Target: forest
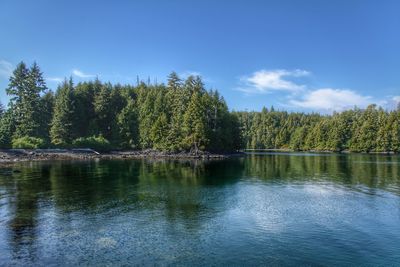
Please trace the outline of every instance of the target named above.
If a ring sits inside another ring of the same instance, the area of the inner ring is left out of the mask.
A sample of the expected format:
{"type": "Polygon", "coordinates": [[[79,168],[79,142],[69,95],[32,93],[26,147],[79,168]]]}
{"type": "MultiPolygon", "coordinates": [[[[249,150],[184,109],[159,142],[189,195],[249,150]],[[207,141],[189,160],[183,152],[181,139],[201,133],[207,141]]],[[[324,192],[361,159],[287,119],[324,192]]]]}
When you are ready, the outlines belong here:
{"type": "Polygon", "coordinates": [[[230,111],[224,99],[217,91],[207,90],[199,76],[190,76],[183,80],[173,71],[168,77],[167,84],[154,84],[138,81],[136,86],[106,83],[97,79],[74,84],[72,78],[64,80],[54,93],[47,88],[43,74],[35,62],[29,67],[22,61],[17,66],[10,78],[6,91],[10,98],[7,108],[0,104],[0,148],[77,148],[88,147],[100,150],[152,149],[172,152],[189,151],[231,152],[241,149],[287,149],[299,151],[321,151],[388,152],[400,152],[400,107],[395,110],[385,110],[373,104],[364,109],[356,108],[327,115],[312,113],[277,111],[273,108],[263,108],[261,112],[230,111]]]}

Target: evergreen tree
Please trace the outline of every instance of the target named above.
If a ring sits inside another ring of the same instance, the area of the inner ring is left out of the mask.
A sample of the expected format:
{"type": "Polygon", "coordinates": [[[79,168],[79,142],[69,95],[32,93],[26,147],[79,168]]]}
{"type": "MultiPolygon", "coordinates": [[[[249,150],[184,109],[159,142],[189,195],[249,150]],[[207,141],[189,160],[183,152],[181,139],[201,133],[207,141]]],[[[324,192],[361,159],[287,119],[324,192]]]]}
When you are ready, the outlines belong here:
{"type": "Polygon", "coordinates": [[[119,135],[121,139],[121,147],[126,148],[137,148],[138,144],[138,139],[139,135],[138,130],[137,110],[134,103],[133,99],[128,99],[127,104],[117,116],[117,120],[119,128],[119,135]]]}
{"type": "Polygon", "coordinates": [[[185,136],[184,143],[185,147],[196,153],[205,146],[208,141],[206,134],[206,128],[205,113],[204,108],[201,102],[201,95],[199,91],[193,91],[193,93],[188,107],[186,112],[184,116],[183,127],[185,136]]]}
{"type": "Polygon", "coordinates": [[[42,111],[41,114],[41,118],[39,132],[39,136],[44,139],[46,143],[50,143],[50,137],[49,135],[53,116],[54,102],[54,95],[52,91],[49,91],[41,97],[40,102],[40,106],[42,111]]]}
{"type": "Polygon", "coordinates": [[[112,88],[111,84],[107,83],[107,84],[102,85],[98,93],[95,95],[94,100],[95,122],[94,133],[101,135],[107,139],[107,140],[111,140],[113,136],[113,128],[115,120],[114,119],[112,98],[111,96],[113,88],[112,88]]]}
{"type": "Polygon", "coordinates": [[[7,109],[9,110],[4,111],[0,119],[0,148],[10,148],[11,146],[12,136],[15,130],[15,123],[14,116],[11,109],[7,109]]]}
{"type": "Polygon", "coordinates": [[[392,125],[390,123],[389,125],[388,115],[381,107],[378,112],[378,128],[376,144],[376,151],[381,152],[386,152],[390,151],[391,147],[391,129],[392,125]]]}
{"type": "Polygon", "coordinates": [[[54,112],[53,117],[51,124],[50,135],[51,141],[54,145],[59,146],[66,146],[71,144],[74,135],[73,132],[74,100],[73,99],[73,83],[71,78],[69,81],[65,80],[62,85],[58,87],[55,98],[54,112]]]}
{"type": "Polygon", "coordinates": [[[151,138],[153,143],[153,147],[154,149],[163,150],[168,150],[167,134],[168,132],[168,122],[167,117],[165,113],[161,113],[156,120],[153,125],[151,129],[151,138]]]}
{"type": "Polygon", "coordinates": [[[90,131],[95,127],[93,125],[95,121],[94,101],[94,97],[96,93],[100,86],[97,79],[95,83],[91,82],[78,83],[74,89],[74,102],[75,110],[73,118],[74,132],[74,138],[81,137],[88,137],[94,133],[90,131]]]}
{"type": "Polygon", "coordinates": [[[393,111],[390,113],[388,121],[388,125],[390,125],[390,151],[392,151],[398,153],[400,152],[400,109],[396,110],[398,111],[393,111]]]}
{"type": "Polygon", "coordinates": [[[4,114],[5,113],[5,109],[2,103],[0,101],[0,120],[1,118],[4,114]]]}
{"type": "Polygon", "coordinates": [[[378,113],[376,109],[376,105],[370,105],[362,114],[359,120],[359,126],[356,130],[354,136],[351,149],[355,151],[368,152],[376,150],[376,144],[378,128],[378,113]]]}
{"type": "Polygon", "coordinates": [[[15,127],[16,127],[14,135],[16,138],[26,136],[40,136],[40,131],[42,111],[40,104],[41,93],[47,89],[45,82],[42,76],[42,73],[36,63],[33,64],[29,70],[23,61],[17,65],[17,66],[10,78],[9,86],[6,90],[7,94],[11,96],[10,108],[13,110],[13,115],[16,123],[15,127]]]}

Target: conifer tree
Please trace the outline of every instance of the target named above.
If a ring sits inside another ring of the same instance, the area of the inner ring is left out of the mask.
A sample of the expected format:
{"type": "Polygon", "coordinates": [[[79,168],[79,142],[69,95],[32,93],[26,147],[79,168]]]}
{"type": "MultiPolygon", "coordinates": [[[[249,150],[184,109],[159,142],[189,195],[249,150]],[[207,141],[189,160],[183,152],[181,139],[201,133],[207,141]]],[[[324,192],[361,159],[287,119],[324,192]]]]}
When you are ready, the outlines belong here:
{"type": "Polygon", "coordinates": [[[400,152],[400,109],[396,110],[398,111],[393,111],[390,113],[388,121],[388,125],[390,125],[390,151],[392,151],[398,153],[400,152]]]}
{"type": "Polygon", "coordinates": [[[206,126],[204,108],[201,102],[201,95],[199,91],[193,91],[193,93],[188,107],[186,112],[184,116],[183,126],[185,138],[184,143],[185,143],[185,147],[196,153],[205,146],[208,140],[206,134],[206,126]]]}
{"type": "Polygon", "coordinates": [[[100,88],[99,92],[95,95],[94,100],[95,121],[95,125],[93,130],[95,134],[101,135],[109,141],[112,137],[112,128],[114,120],[113,115],[113,104],[111,100],[112,86],[108,82],[107,84],[103,84],[100,88]]]}
{"type": "Polygon", "coordinates": [[[5,109],[2,103],[0,101],[0,120],[3,115],[5,111],[5,109]]]}
{"type": "Polygon", "coordinates": [[[15,124],[14,115],[11,109],[7,109],[9,110],[4,111],[0,119],[0,148],[10,148],[11,144],[12,136],[15,130],[15,124]]]}
{"type": "Polygon", "coordinates": [[[31,136],[38,137],[40,131],[41,111],[40,101],[41,93],[45,91],[47,88],[41,72],[37,64],[34,62],[30,69],[27,68],[24,62],[20,62],[17,66],[10,78],[9,86],[6,90],[7,94],[11,96],[10,107],[13,111],[13,115],[16,123],[14,137],[18,138],[25,136],[31,136]]]}
{"type": "Polygon", "coordinates": [[[54,102],[54,95],[52,91],[49,91],[41,97],[40,102],[41,114],[41,118],[39,132],[39,136],[44,139],[46,143],[50,143],[50,137],[49,135],[53,116],[54,102]]]}
{"type": "Polygon", "coordinates": [[[73,83],[71,77],[69,81],[65,80],[58,88],[55,97],[54,112],[50,130],[50,136],[52,144],[63,147],[68,146],[72,142],[74,134],[73,133],[73,121],[74,111],[73,88],[73,83]]]}
{"type": "Polygon", "coordinates": [[[137,148],[139,135],[138,130],[138,121],[137,116],[138,116],[134,101],[129,98],[126,105],[118,115],[117,119],[119,130],[119,135],[121,139],[121,148],[137,148]]]}

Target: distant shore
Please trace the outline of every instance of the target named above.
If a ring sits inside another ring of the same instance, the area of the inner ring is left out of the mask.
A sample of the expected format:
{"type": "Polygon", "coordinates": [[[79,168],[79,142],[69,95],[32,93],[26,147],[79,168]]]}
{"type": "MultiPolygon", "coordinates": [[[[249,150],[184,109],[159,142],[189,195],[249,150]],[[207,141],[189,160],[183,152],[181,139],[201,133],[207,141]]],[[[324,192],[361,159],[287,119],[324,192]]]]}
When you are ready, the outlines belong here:
{"type": "Polygon", "coordinates": [[[152,150],[116,151],[104,152],[100,152],[90,149],[0,149],[0,163],[6,163],[30,161],[61,160],[79,160],[102,159],[134,159],[153,158],[184,159],[201,159],[205,160],[210,159],[223,159],[235,156],[245,155],[246,154],[241,152],[233,153],[213,153],[201,151],[197,153],[185,152],[168,152],[152,150]]]}
{"type": "Polygon", "coordinates": [[[392,151],[386,151],[388,152],[383,151],[357,152],[352,151],[348,150],[337,151],[325,150],[295,150],[287,148],[269,148],[265,149],[248,149],[240,150],[246,153],[269,152],[294,153],[323,153],[350,154],[357,154],[388,155],[398,155],[400,154],[392,151]]]}
{"type": "Polygon", "coordinates": [[[277,148],[275,149],[248,149],[240,150],[246,153],[269,152],[273,152],[292,153],[327,153],[348,154],[352,154],[350,153],[359,154],[367,154],[388,155],[397,155],[400,154],[392,151],[384,152],[381,152],[374,151],[366,152],[355,152],[348,150],[339,151],[321,150],[299,150],[301,151],[284,148],[279,149],[277,148]]]}

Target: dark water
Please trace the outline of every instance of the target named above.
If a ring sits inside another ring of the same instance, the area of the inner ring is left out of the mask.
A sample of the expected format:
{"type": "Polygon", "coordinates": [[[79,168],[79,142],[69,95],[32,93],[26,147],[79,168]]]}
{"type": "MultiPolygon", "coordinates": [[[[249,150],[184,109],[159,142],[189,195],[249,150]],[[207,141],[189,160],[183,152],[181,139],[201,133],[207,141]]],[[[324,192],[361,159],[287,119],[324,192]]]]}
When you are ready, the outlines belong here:
{"type": "Polygon", "coordinates": [[[148,160],[22,163],[7,167],[0,167],[0,265],[198,265],[207,266],[211,265],[348,266],[400,266],[400,160],[399,156],[298,154],[261,154],[246,157],[212,162],[148,160]]]}

